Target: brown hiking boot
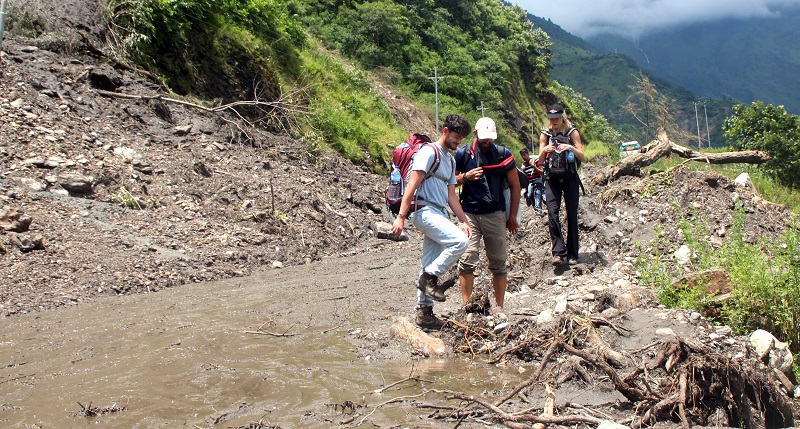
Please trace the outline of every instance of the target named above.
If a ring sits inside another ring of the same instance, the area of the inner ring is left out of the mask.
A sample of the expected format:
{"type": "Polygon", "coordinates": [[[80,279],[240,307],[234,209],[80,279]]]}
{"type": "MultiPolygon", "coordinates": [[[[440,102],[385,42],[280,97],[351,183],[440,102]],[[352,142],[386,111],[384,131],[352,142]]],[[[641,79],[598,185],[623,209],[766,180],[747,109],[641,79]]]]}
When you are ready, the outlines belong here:
{"type": "Polygon", "coordinates": [[[444,324],[444,322],[433,314],[433,307],[429,306],[418,306],[416,312],[416,316],[415,323],[421,328],[426,329],[439,330],[444,324]]]}
{"type": "Polygon", "coordinates": [[[438,284],[438,277],[423,271],[419,278],[418,288],[424,292],[428,296],[435,301],[442,302],[446,301],[445,289],[438,284]]]}

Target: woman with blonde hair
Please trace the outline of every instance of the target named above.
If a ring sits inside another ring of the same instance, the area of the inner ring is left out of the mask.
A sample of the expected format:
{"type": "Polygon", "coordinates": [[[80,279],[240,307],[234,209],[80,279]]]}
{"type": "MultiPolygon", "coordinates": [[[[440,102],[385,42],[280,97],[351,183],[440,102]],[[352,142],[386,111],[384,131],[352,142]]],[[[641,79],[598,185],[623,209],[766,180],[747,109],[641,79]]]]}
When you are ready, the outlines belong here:
{"type": "Polygon", "coordinates": [[[578,213],[580,180],[577,169],[585,157],[580,134],[567,117],[562,106],[555,103],[547,108],[547,122],[540,135],[540,143],[539,158],[545,166],[545,197],[548,213],[548,225],[552,246],[552,265],[557,266],[570,262],[577,262],[579,249],[578,226],[578,213]],[[567,238],[565,242],[562,232],[559,214],[563,196],[567,217],[567,238]]]}

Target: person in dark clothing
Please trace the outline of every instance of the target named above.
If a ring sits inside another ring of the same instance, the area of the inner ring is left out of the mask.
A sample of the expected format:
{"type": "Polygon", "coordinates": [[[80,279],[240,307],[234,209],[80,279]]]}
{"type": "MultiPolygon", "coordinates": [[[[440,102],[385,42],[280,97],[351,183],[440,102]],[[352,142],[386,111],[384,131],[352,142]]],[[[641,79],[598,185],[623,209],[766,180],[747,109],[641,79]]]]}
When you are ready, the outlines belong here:
{"type": "Polygon", "coordinates": [[[504,307],[504,297],[507,285],[507,270],[506,263],[507,253],[506,230],[514,234],[519,226],[517,215],[521,191],[514,157],[508,149],[493,143],[497,137],[496,125],[492,119],[484,117],[477,120],[474,132],[475,138],[471,145],[464,145],[455,154],[457,184],[462,185],[460,200],[467,217],[472,232],[466,250],[458,262],[459,280],[463,302],[467,304],[473,291],[475,270],[478,262],[481,243],[483,241],[491,273],[495,299],[498,308],[504,307]],[[510,199],[509,212],[515,214],[507,217],[505,197],[510,199]],[[510,189],[509,195],[504,195],[504,188],[510,189]]]}
{"type": "Polygon", "coordinates": [[[564,112],[562,105],[555,104],[548,107],[546,114],[547,122],[540,135],[540,141],[539,160],[544,163],[546,179],[545,196],[548,213],[548,223],[552,246],[553,265],[560,265],[566,262],[576,262],[578,258],[579,247],[578,224],[578,214],[580,181],[577,170],[579,164],[585,157],[580,134],[571,123],[564,112]],[[566,164],[565,172],[558,174],[554,174],[555,169],[550,161],[555,158],[568,159],[566,155],[571,152],[576,161],[566,164]],[[559,216],[562,198],[564,202],[567,218],[567,238],[565,244],[559,216]]]}
{"type": "Polygon", "coordinates": [[[544,171],[541,161],[537,158],[531,158],[527,148],[523,148],[519,151],[522,158],[522,164],[523,170],[528,180],[528,185],[524,193],[525,199],[528,206],[533,206],[537,217],[542,217],[542,204],[544,187],[542,175],[544,171]]]}

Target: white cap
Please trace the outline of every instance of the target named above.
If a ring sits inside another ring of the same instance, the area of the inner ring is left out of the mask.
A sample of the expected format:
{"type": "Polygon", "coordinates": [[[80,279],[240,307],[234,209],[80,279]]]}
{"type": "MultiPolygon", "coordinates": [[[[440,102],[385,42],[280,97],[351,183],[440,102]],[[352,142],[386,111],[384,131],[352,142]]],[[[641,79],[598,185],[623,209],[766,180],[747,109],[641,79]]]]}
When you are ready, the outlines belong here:
{"type": "Polygon", "coordinates": [[[490,118],[486,117],[482,117],[476,122],[475,129],[477,132],[477,137],[479,140],[490,139],[497,139],[497,132],[495,122],[490,118]]]}

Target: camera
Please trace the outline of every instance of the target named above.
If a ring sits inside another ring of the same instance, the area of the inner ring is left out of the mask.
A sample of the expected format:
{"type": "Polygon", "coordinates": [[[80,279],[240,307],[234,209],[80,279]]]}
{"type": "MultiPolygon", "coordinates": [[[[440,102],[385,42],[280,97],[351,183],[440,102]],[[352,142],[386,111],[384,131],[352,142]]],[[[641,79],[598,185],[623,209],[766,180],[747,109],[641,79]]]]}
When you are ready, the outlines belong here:
{"type": "Polygon", "coordinates": [[[561,143],[565,144],[569,143],[569,139],[567,136],[561,135],[557,135],[552,137],[553,140],[555,145],[557,145],[561,143]]]}

